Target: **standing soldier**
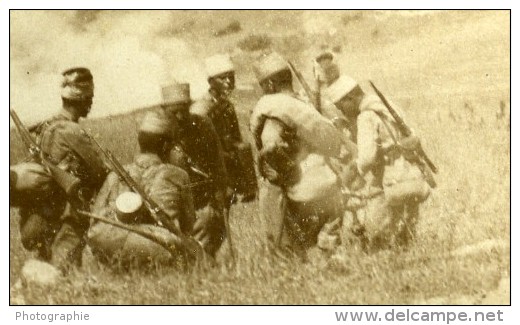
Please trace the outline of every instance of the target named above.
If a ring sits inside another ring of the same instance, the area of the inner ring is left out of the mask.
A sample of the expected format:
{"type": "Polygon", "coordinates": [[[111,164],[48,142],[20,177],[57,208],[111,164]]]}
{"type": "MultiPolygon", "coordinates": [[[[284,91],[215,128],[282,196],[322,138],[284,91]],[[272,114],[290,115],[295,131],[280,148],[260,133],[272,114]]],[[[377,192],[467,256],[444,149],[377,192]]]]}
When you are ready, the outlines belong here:
{"type": "MultiPolygon", "coordinates": [[[[188,235],[192,232],[195,219],[195,213],[192,194],[189,185],[189,176],[185,171],[178,167],[167,163],[172,145],[172,139],[170,126],[163,114],[151,112],[146,115],[141,124],[138,133],[138,140],[140,151],[134,158],[134,162],[124,167],[128,174],[147,195],[155,203],[162,209],[169,218],[168,223],[173,225],[183,233],[188,235]]],[[[161,246],[132,232],[99,222],[95,222],[89,230],[89,245],[96,256],[102,261],[108,261],[115,259],[124,265],[131,264],[135,265],[168,263],[172,261],[172,255],[161,246]]],[[[155,233],[167,237],[169,232],[166,228],[160,227],[147,210],[143,206],[142,198],[132,192],[128,184],[122,181],[117,173],[112,172],[108,176],[96,199],[93,209],[94,213],[111,219],[115,219],[155,233]]]]}
{"type": "Polygon", "coordinates": [[[326,89],[340,77],[340,73],[338,65],[334,61],[334,57],[331,52],[325,51],[316,56],[314,63],[314,75],[320,96],[322,112],[323,115],[331,120],[337,128],[341,130],[349,139],[355,142],[355,139],[352,139],[352,134],[349,128],[350,126],[341,112],[330,100],[327,95],[326,89]]]}
{"type": "MultiPolygon", "coordinates": [[[[37,125],[33,130],[36,137],[36,143],[40,146],[42,158],[61,169],[80,181],[80,198],[67,196],[64,190],[56,186],[52,186],[52,192],[34,199],[20,204],[20,228],[22,244],[27,250],[36,250],[39,258],[50,263],[65,272],[73,265],[80,266],[83,249],[85,245],[85,235],[89,225],[89,221],[77,216],[76,209],[89,209],[89,203],[94,193],[101,187],[107,172],[103,162],[90,142],[78,124],[78,119],[87,117],[90,111],[94,94],[94,86],[92,74],[87,68],[78,67],[69,69],[62,73],[63,77],[61,86],[62,110],[55,116],[37,125]]],[[[38,173],[42,172],[33,164],[32,169],[38,173]]]]}
{"type": "Polygon", "coordinates": [[[207,118],[211,121],[219,137],[223,151],[226,168],[228,172],[229,184],[232,188],[233,202],[238,194],[242,195],[242,201],[246,202],[256,198],[257,188],[256,177],[251,148],[249,144],[243,141],[234,105],[230,102],[229,97],[235,86],[235,74],[234,67],[228,55],[216,55],[206,59],[206,68],[208,76],[208,82],[210,87],[207,94],[201,99],[193,104],[190,109],[190,112],[207,118]]]}
{"type": "Polygon", "coordinates": [[[382,101],[378,97],[365,94],[356,81],[346,76],[341,76],[327,90],[327,95],[342,112],[350,125],[358,146],[357,166],[360,173],[369,176],[369,185],[377,189],[384,190],[385,195],[377,197],[371,204],[375,209],[368,217],[366,221],[367,230],[372,239],[372,245],[374,249],[386,248],[393,244],[400,246],[406,246],[415,234],[415,230],[419,215],[419,203],[428,198],[429,188],[417,165],[418,161],[414,153],[420,149],[420,142],[416,136],[403,137],[398,125],[382,101]]]}
{"type": "Polygon", "coordinates": [[[189,108],[192,103],[189,84],[173,84],[162,88],[163,101],[162,106],[169,121],[174,140],[174,147],[170,153],[170,163],[182,168],[188,173],[190,180],[194,185],[192,190],[197,217],[194,226],[194,236],[202,245],[208,254],[214,257],[226,236],[224,218],[227,218],[227,208],[230,204],[226,202],[227,176],[220,141],[212,123],[206,118],[190,113],[189,108]]]}
{"type": "Polygon", "coordinates": [[[254,66],[254,70],[264,94],[255,107],[251,116],[250,125],[259,152],[258,163],[261,174],[271,184],[263,183],[260,193],[260,206],[264,218],[272,218],[267,221],[268,237],[277,246],[291,251],[305,258],[307,249],[315,245],[327,251],[334,249],[339,243],[339,234],[342,212],[342,198],[338,178],[328,164],[329,157],[338,157],[340,153],[340,135],[331,122],[319,114],[312,106],[298,98],[292,88],[292,75],[287,62],[278,53],[271,53],[261,58],[254,66]],[[279,211],[269,211],[277,201],[281,204],[279,211]]]}

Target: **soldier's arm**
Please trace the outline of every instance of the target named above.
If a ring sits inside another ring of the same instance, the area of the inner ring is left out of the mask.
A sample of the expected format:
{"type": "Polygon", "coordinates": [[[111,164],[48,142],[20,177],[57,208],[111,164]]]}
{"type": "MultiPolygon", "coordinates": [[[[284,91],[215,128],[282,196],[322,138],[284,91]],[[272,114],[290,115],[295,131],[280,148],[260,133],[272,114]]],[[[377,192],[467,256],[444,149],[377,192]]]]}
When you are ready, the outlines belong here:
{"type": "Polygon", "coordinates": [[[99,191],[94,201],[92,208],[92,212],[95,214],[106,215],[108,209],[113,202],[111,202],[111,198],[113,195],[114,190],[116,190],[115,186],[117,185],[118,181],[118,177],[115,173],[111,172],[106,178],[106,179],[99,191]]]}
{"type": "Polygon", "coordinates": [[[281,184],[281,176],[278,172],[282,174],[287,173],[287,169],[293,167],[294,162],[290,160],[286,154],[283,154],[285,150],[289,149],[289,145],[283,137],[285,126],[278,120],[270,118],[266,118],[260,136],[262,147],[259,153],[258,162],[261,175],[274,184],[277,185],[281,184]]]}
{"type": "Polygon", "coordinates": [[[162,180],[161,181],[162,187],[153,192],[153,199],[162,207],[164,212],[170,217],[170,220],[178,224],[184,233],[189,233],[192,229],[195,218],[193,199],[186,185],[188,184],[189,178],[186,172],[174,166],[168,165],[159,176],[162,180]]]}
{"type": "Polygon", "coordinates": [[[189,186],[190,181],[188,176],[186,173],[186,177],[181,181],[183,186],[181,189],[181,200],[183,209],[183,213],[184,219],[180,223],[181,229],[184,233],[188,234],[192,232],[193,228],[196,218],[193,195],[190,187],[189,186]]]}
{"type": "Polygon", "coordinates": [[[226,113],[229,118],[230,128],[231,131],[230,138],[235,148],[236,149],[238,145],[242,142],[242,136],[240,132],[240,129],[238,119],[235,108],[231,103],[227,108],[227,112],[226,113]]]}
{"type": "Polygon", "coordinates": [[[328,119],[319,114],[312,106],[288,96],[274,95],[272,96],[265,96],[260,99],[253,111],[250,121],[251,128],[258,146],[261,130],[267,117],[274,118],[282,122],[290,130],[296,133],[298,139],[304,142],[316,152],[327,156],[336,157],[340,157],[341,139],[341,134],[328,119]]]}
{"type": "Polygon", "coordinates": [[[358,125],[357,145],[358,152],[357,163],[358,169],[362,175],[366,174],[377,162],[378,152],[380,145],[378,121],[378,117],[375,112],[368,111],[366,112],[362,112],[358,117],[357,121],[358,125]]]}

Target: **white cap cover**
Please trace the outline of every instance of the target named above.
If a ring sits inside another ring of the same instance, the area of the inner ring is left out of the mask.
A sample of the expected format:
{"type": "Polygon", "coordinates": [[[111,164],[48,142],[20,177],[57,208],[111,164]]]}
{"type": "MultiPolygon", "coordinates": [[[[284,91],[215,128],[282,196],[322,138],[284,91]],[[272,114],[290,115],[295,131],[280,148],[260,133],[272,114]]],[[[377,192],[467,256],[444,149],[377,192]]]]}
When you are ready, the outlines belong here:
{"type": "Polygon", "coordinates": [[[229,55],[223,54],[218,54],[213,56],[209,57],[205,60],[205,64],[208,77],[212,77],[228,72],[234,71],[234,67],[229,55]]]}
{"type": "Polygon", "coordinates": [[[355,88],[358,84],[354,79],[346,75],[342,75],[332,84],[327,88],[325,92],[329,99],[334,103],[338,102],[355,88]]]}

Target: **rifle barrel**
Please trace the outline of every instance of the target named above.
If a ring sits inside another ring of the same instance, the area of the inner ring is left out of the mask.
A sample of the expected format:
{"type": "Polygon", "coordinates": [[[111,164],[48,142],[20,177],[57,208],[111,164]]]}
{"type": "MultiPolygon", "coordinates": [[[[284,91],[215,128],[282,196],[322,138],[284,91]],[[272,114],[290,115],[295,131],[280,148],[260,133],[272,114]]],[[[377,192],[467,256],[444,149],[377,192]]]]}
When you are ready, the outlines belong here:
{"type": "Polygon", "coordinates": [[[317,102],[320,100],[312,90],[309,85],[305,80],[303,76],[300,72],[294,65],[291,61],[287,61],[290,68],[293,72],[297,78],[299,82],[309,99],[311,100],[312,104],[317,111],[321,113],[321,102],[317,102]]]}
{"type": "Polygon", "coordinates": [[[21,120],[20,119],[15,110],[11,109],[10,110],[10,115],[12,118],[14,122],[20,136],[22,140],[26,146],[29,150],[31,154],[34,158],[39,158],[40,149],[21,120]]]}
{"type": "Polygon", "coordinates": [[[174,245],[182,245],[181,240],[172,233],[172,244],[158,237],[153,234],[141,229],[112,220],[105,218],[83,210],[76,211],[81,215],[119,228],[125,230],[135,233],[160,245],[170,252],[172,254],[178,254],[179,251],[176,249],[174,245]]]}
{"type": "MultiPolygon", "coordinates": [[[[383,103],[398,125],[402,133],[406,138],[412,134],[411,130],[401,117],[393,108],[390,104],[385,97],[374,84],[372,81],[369,81],[371,86],[374,90],[383,103]]],[[[434,173],[438,172],[437,168],[427,155],[422,148],[417,153],[434,173]]]]}

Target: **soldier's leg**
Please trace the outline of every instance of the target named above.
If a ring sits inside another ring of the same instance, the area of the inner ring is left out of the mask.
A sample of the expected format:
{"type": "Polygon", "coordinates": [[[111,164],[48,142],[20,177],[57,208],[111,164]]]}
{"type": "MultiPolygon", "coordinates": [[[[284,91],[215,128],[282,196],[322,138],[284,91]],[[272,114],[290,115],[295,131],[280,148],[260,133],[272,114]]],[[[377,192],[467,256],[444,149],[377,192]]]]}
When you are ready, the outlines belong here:
{"type": "Polygon", "coordinates": [[[341,233],[343,221],[343,206],[341,194],[339,192],[334,195],[329,196],[324,199],[317,202],[315,208],[317,209],[321,227],[317,236],[317,245],[321,250],[326,251],[331,254],[341,245],[341,233]]]}
{"type": "Polygon", "coordinates": [[[298,254],[305,257],[307,250],[314,246],[318,247],[322,254],[329,255],[340,245],[341,241],[342,208],[341,203],[341,196],[332,195],[322,199],[310,202],[298,202],[288,201],[288,212],[286,222],[288,233],[293,245],[293,247],[298,254]]]}
{"type": "Polygon", "coordinates": [[[238,171],[239,175],[238,180],[239,193],[242,194],[242,202],[247,202],[255,199],[257,195],[258,191],[258,185],[254,162],[253,153],[250,144],[246,143],[241,143],[237,150],[237,155],[238,171]]]}
{"type": "Polygon", "coordinates": [[[415,202],[412,202],[405,205],[404,210],[403,219],[399,231],[396,235],[396,241],[398,246],[404,247],[408,247],[411,243],[415,237],[416,233],[416,227],[419,217],[419,204],[415,202]]]}
{"type": "Polygon", "coordinates": [[[379,211],[380,213],[379,224],[370,240],[370,248],[374,251],[391,248],[393,244],[393,240],[403,216],[404,210],[404,205],[394,206],[388,205],[385,201],[381,206],[379,211]]]}
{"type": "MultiPolygon", "coordinates": [[[[261,179],[260,181],[259,196],[259,214],[261,225],[261,230],[259,230],[265,234],[266,241],[268,246],[273,247],[278,246],[284,236],[283,223],[285,215],[285,208],[283,200],[283,196],[280,188],[269,183],[268,181],[261,179]]],[[[286,241],[287,237],[282,240],[286,241]]]]}
{"type": "Polygon", "coordinates": [[[86,243],[86,235],[89,225],[88,220],[82,219],[75,215],[74,211],[69,205],[62,217],[63,222],[57,234],[52,246],[52,251],[51,264],[66,272],[72,267],[77,267],[81,266],[82,253],[86,243]]]}
{"type": "Polygon", "coordinates": [[[197,220],[195,221],[193,237],[200,242],[205,251],[211,256],[214,257],[221,246],[226,236],[226,231],[223,219],[222,211],[213,207],[210,203],[208,205],[196,211],[197,220]]]}
{"type": "Polygon", "coordinates": [[[287,206],[285,210],[285,217],[283,221],[283,228],[277,243],[276,249],[286,256],[295,256],[304,260],[306,259],[306,250],[309,245],[306,239],[305,231],[301,221],[301,217],[298,212],[293,210],[291,206],[287,206]]]}
{"type": "Polygon", "coordinates": [[[228,187],[228,193],[226,193],[226,198],[227,208],[239,201],[238,200],[238,196],[241,192],[242,186],[239,173],[239,166],[234,155],[226,158],[225,161],[226,169],[228,173],[228,186],[230,187],[230,191],[228,187]]]}

